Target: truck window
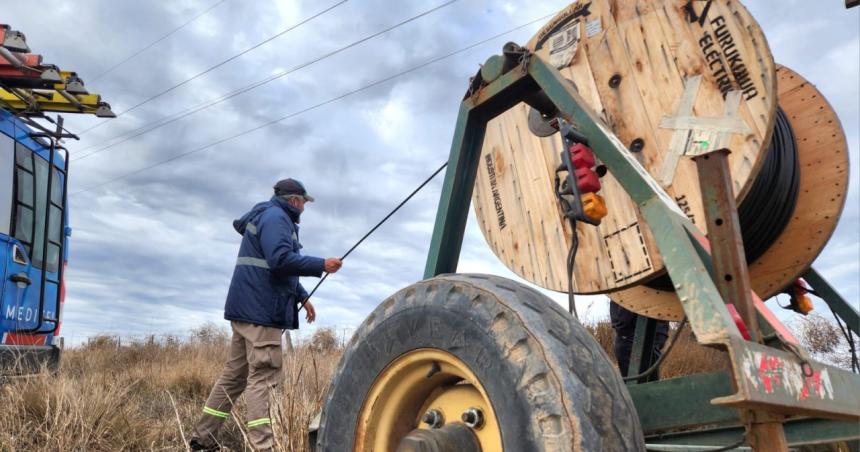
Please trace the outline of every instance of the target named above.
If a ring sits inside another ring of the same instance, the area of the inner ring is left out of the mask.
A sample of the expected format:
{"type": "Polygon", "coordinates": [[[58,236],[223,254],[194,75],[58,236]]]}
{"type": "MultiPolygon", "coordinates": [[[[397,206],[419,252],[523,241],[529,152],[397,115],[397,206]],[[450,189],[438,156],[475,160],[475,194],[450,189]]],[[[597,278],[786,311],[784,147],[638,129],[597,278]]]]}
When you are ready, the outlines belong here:
{"type": "Polygon", "coordinates": [[[11,229],[11,224],[14,188],[14,141],[9,137],[4,134],[0,134],[0,234],[8,235],[11,229]]]}
{"type": "MultiPolygon", "coordinates": [[[[16,142],[15,149],[15,186],[16,192],[12,235],[24,244],[31,261],[36,268],[43,268],[42,254],[45,246],[44,237],[46,215],[48,175],[48,162],[21,144],[16,142]]],[[[51,204],[47,261],[47,271],[54,272],[58,271],[60,258],[59,248],[62,238],[63,211],[51,204]]],[[[51,195],[55,204],[62,205],[62,182],[58,171],[54,167],[51,195]]]]}

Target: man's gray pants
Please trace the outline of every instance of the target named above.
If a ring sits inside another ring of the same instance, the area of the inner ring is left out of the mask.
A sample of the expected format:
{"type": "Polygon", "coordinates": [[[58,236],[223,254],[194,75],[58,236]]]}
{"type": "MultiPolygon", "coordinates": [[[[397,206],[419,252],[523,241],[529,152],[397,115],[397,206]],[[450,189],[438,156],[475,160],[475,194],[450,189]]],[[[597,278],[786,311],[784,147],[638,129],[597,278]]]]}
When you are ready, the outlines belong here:
{"type": "Polygon", "coordinates": [[[248,439],[256,450],[269,451],[273,446],[271,422],[269,411],[269,400],[282,381],[282,366],[281,329],[256,325],[232,320],[231,325],[233,333],[228,361],[213,388],[204,406],[202,416],[196,425],[192,437],[203,445],[212,446],[216,444],[215,434],[225,419],[229,418],[234,403],[244,391],[247,407],[247,424],[248,439]]]}

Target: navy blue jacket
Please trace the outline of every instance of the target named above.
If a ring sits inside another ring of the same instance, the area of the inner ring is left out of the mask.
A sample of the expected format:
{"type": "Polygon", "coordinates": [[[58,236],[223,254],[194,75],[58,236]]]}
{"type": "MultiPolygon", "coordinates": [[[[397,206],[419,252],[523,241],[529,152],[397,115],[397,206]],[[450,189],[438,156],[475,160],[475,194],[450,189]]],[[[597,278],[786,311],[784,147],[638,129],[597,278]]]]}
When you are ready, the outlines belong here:
{"type": "Polygon", "coordinates": [[[324,258],[301,256],[297,223],[301,212],[279,197],[274,197],[269,201],[257,204],[248,213],[233,222],[234,227],[243,237],[225,305],[225,319],[284,329],[298,329],[298,303],[309,295],[299,282],[299,276],[321,276],[324,270],[324,258]]]}

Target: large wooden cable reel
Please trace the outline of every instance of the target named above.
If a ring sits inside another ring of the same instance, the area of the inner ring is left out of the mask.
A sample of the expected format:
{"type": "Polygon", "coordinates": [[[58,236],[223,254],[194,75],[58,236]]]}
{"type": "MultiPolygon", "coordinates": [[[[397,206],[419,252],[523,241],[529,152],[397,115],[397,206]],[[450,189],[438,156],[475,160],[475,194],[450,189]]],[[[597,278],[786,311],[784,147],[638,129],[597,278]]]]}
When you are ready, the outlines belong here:
{"type": "MultiPolygon", "coordinates": [[[[730,167],[737,200],[741,207],[768,155],[776,119],[777,99],[795,134],[800,171],[796,208],[782,232],[750,267],[753,288],[765,298],[780,290],[810,265],[831,235],[842,208],[847,182],[847,151],[840,123],[822,95],[810,84],[788,69],[776,67],[761,29],[743,6],[732,0],[694,1],[667,0],[629,1],[595,0],[572,4],[554,18],[526,45],[568,77],[591,108],[598,112],[631,152],[700,228],[705,229],[697,172],[690,155],[723,147],[731,148],[730,167]]],[[[478,223],[490,247],[511,270],[531,282],[555,291],[567,291],[566,259],[572,232],[562,215],[552,186],[562,144],[558,135],[540,138],[529,129],[529,107],[522,103],[489,123],[473,198],[478,223]]],[[[610,173],[601,179],[609,214],[598,227],[582,224],[577,230],[579,245],[574,276],[575,293],[608,293],[626,308],[657,318],[676,319],[683,313],[674,293],[643,286],[666,272],[647,224],[642,221],[637,208],[610,173]]]]}

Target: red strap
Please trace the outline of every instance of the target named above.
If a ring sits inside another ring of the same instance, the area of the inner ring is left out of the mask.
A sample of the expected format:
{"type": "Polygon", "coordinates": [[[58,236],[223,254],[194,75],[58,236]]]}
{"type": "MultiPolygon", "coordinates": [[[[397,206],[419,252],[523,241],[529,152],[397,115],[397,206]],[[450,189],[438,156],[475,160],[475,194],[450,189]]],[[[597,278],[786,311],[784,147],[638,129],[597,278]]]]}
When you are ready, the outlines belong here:
{"type": "Polygon", "coordinates": [[[743,320],[739,314],[737,310],[733,304],[726,304],[726,307],[740,332],[743,338],[747,340],[751,340],[751,337],[747,328],[743,320]]]}

